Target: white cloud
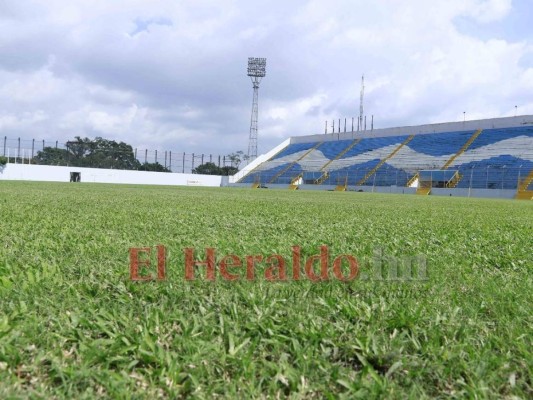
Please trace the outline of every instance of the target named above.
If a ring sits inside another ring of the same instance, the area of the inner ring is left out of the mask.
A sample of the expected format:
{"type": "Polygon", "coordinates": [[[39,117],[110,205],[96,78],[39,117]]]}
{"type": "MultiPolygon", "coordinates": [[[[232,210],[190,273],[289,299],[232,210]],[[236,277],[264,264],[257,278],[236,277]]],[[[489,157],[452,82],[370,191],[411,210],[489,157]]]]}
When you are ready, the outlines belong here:
{"type": "Polygon", "coordinates": [[[376,116],[376,127],[455,120],[466,110],[468,118],[512,115],[517,104],[521,113],[532,112],[533,72],[533,44],[526,37],[519,41],[508,39],[501,31],[520,29],[505,22],[514,11],[512,0],[331,0],[300,0],[285,2],[231,0],[81,1],[20,2],[9,0],[0,4],[0,135],[64,141],[77,135],[99,136],[126,141],[135,146],[176,149],[189,152],[224,153],[247,148],[252,90],[246,71],[247,56],[267,56],[267,75],[260,88],[260,151],[266,151],[290,135],[323,133],[325,120],[350,119],[358,113],[360,76],[366,74],[365,111],[376,116]],[[500,33],[489,38],[457,30],[456,20],[464,18],[469,26],[497,24],[500,33]]]}
{"type": "Polygon", "coordinates": [[[479,21],[485,23],[500,20],[506,16],[511,10],[512,6],[512,0],[480,0],[474,7],[471,15],[479,21]]]}
{"type": "Polygon", "coordinates": [[[4,115],[0,115],[0,129],[4,129],[9,130],[15,128],[30,128],[37,123],[40,123],[47,120],[48,118],[47,114],[42,110],[36,110],[29,112],[24,112],[17,115],[10,114],[4,115]]]}

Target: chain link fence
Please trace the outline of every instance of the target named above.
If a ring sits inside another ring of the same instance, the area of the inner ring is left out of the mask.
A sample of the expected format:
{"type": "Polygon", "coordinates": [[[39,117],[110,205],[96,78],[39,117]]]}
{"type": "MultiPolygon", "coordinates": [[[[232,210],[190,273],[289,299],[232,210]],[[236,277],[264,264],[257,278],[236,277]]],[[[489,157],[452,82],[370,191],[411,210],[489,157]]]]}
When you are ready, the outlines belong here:
{"type": "MultiPolygon", "coordinates": [[[[133,154],[135,158],[141,165],[147,163],[157,163],[175,173],[192,173],[195,168],[208,162],[213,163],[219,167],[236,167],[235,162],[231,160],[229,156],[221,155],[191,153],[168,150],[154,150],[133,148],[133,154]]],[[[58,141],[30,140],[18,138],[14,139],[4,136],[2,139],[2,144],[0,148],[0,154],[7,158],[9,163],[32,164],[42,164],[49,165],[51,164],[41,162],[36,158],[38,154],[46,148],[68,150],[68,143],[62,143],[58,141]]],[[[74,164],[74,158],[69,158],[69,152],[66,158],[58,160],[53,165],[68,166],[74,164]]],[[[120,158],[121,154],[117,153],[117,150],[112,150],[114,158],[120,158]]],[[[114,168],[112,167],[104,167],[95,163],[95,165],[86,165],[89,167],[114,168]]],[[[128,152],[123,156],[128,156],[132,153],[128,152]]]]}
{"type": "MultiPolygon", "coordinates": [[[[274,171],[262,171],[252,172],[243,178],[242,183],[257,183],[262,185],[275,184],[291,184],[340,185],[378,187],[388,187],[393,186],[406,187],[410,181],[419,171],[407,171],[395,168],[382,167],[376,171],[372,168],[352,168],[348,170],[320,171],[293,171],[279,175],[274,171]]],[[[458,175],[446,183],[436,178],[430,178],[431,186],[437,187],[483,189],[517,189],[526,179],[533,169],[533,163],[525,163],[519,166],[499,165],[487,165],[479,162],[479,165],[451,169],[457,171],[458,175]]],[[[533,181],[527,186],[533,190],[533,181]]]]}

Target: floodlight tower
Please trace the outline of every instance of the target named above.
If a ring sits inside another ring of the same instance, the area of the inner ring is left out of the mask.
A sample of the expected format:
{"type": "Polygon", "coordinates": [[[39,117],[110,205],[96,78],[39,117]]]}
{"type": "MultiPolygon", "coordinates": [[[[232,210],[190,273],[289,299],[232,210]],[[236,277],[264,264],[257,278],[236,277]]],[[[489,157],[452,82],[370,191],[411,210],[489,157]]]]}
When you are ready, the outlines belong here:
{"type": "Polygon", "coordinates": [[[253,86],[253,99],[251,119],[249,139],[248,154],[250,161],[255,159],[257,157],[258,127],[258,91],[261,80],[266,74],[266,58],[248,58],[248,67],[247,74],[251,79],[253,86]]]}

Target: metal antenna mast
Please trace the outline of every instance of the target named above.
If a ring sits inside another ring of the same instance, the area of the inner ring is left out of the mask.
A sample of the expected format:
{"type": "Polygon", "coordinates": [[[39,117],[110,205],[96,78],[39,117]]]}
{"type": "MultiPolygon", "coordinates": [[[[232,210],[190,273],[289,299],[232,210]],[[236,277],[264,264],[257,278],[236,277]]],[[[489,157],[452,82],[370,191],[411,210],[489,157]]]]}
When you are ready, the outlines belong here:
{"type": "Polygon", "coordinates": [[[253,86],[253,99],[250,129],[248,150],[248,154],[250,161],[257,158],[258,136],[258,91],[261,80],[266,74],[266,58],[248,58],[248,75],[251,79],[253,86]]]}
{"type": "Polygon", "coordinates": [[[363,122],[364,108],[363,104],[364,100],[364,74],[362,77],[361,89],[360,98],[360,110],[359,121],[359,125],[361,128],[362,131],[363,129],[363,122]]]}

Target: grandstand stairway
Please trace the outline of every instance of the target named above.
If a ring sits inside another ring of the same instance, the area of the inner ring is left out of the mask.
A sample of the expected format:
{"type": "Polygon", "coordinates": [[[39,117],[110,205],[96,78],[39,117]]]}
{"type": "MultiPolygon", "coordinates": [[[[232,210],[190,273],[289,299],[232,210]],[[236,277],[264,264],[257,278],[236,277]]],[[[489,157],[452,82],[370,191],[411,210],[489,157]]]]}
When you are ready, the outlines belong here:
{"type": "Polygon", "coordinates": [[[292,179],[290,184],[289,185],[289,190],[297,190],[299,187],[298,182],[303,176],[303,174],[299,174],[299,175],[292,179]]]}
{"type": "Polygon", "coordinates": [[[464,153],[477,138],[482,132],[482,129],[478,129],[469,139],[458,152],[447,161],[441,169],[447,169],[458,157],[464,153]]]}
{"type": "Polygon", "coordinates": [[[419,179],[419,174],[418,172],[410,178],[406,185],[406,187],[411,187],[411,186],[415,181],[419,179]]]}
{"type": "Polygon", "coordinates": [[[346,177],[343,184],[337,184],[336,188],[333,190],[338,191],[346,191],[347,189],[348,177],[346,177]]]}
{"type": "Polygon", "coordinates": [[[258,175],[254,180],[254,183],[252,185],[252,189],[255,189],[260,188],[261,185],[260,178],[258,175]]]}
{"type": "Polygon", "coordinates": [[[515,197],[515,199],[526,200],[533,200],[533,190],[526,190],[524,191],[518,191],[515,197]]]}
{"type": "Polygon", "coordinates": [[[455,188],[459,182],[462,178],[462,175],[458,172],[457,172],[453,179],[449,181],[446,185],[447,188],[455,188]]]}
{"type": "Polygon", "coordinates": [[[371,176],[375,174],[378,169],[387,161],[396,155],[399,150],[404,146],[410,142],[415,136],[416,135],[410,135],[407,139],[398,146],[395,150],[382,160],[358,182],[357,181],[357,185],[363,185],[371,176]]]}
{"type": "MultiPolygon", "coordinates": [[[[482,132],[482,129],[478,129],[459,150],[459,151],[452,156],[440,169],[445,170],[461,155],[467,150],[482,132]]],[[[406,186],[409,187],[419,178],[419,174],[417,173],[407,182],[406,186]]],[[[448,186],[451,188],[456,187],[462,177],[463,176],[459,176],[459,178],[454,182],[453,186],[448,186]]]]}
{"type": "Polygon", "coordinates": [[[324,164],[320,169],[320,171],[324,171],[321,177],[320,177],[316,180],[316,184],[320,184],[324,182],[328,177],[329,175],[328,171],[324,170],[333,162],[341,158],[342,157],[363,139],[359,138],[351,142],[348,147],[347,147],[343,150],[335,157],[324,164]]]}
{"type": "Polygon", "coordinates": [[[526,177],[526,178],[519,183],[517,193],[514,199],[518,199],[533,200],[533,190],[528,190],[529,185],[533,182],[533,169],[526,177]]]}
{"type": "Polygon", "coordinates": [[[278,178],[289,170],[296,164],[303,159],[312,152],[312,151],[317,149],[323,142],[318,142],[315,146],[311,148],[307,151],[300,157],[298,159],[291,163],[285,168],[276,174],[269,182],[270,183],[274,183],[277,178],[278,180],[278,178]]]}
{"type": "Polygon", "coordinates": [[[521,181],[518,187],[518,190],[521,191],[526,191],[531,183],[533,182],[533,169],[526,177],[525,179],[521,181]]]}
{"type": "Polygon", "coordinates": [[[321,176],[317,179],[316,178],[315,184],[319,185],[323,183],[329,176],[329,172],[328,171],[324,171],[321,176]]]}
{"type": "Polygon", "coordinates": [[[431,188],[417,188],[416,193],[418,195],[429,195],[431,191],[431,188]]]}

